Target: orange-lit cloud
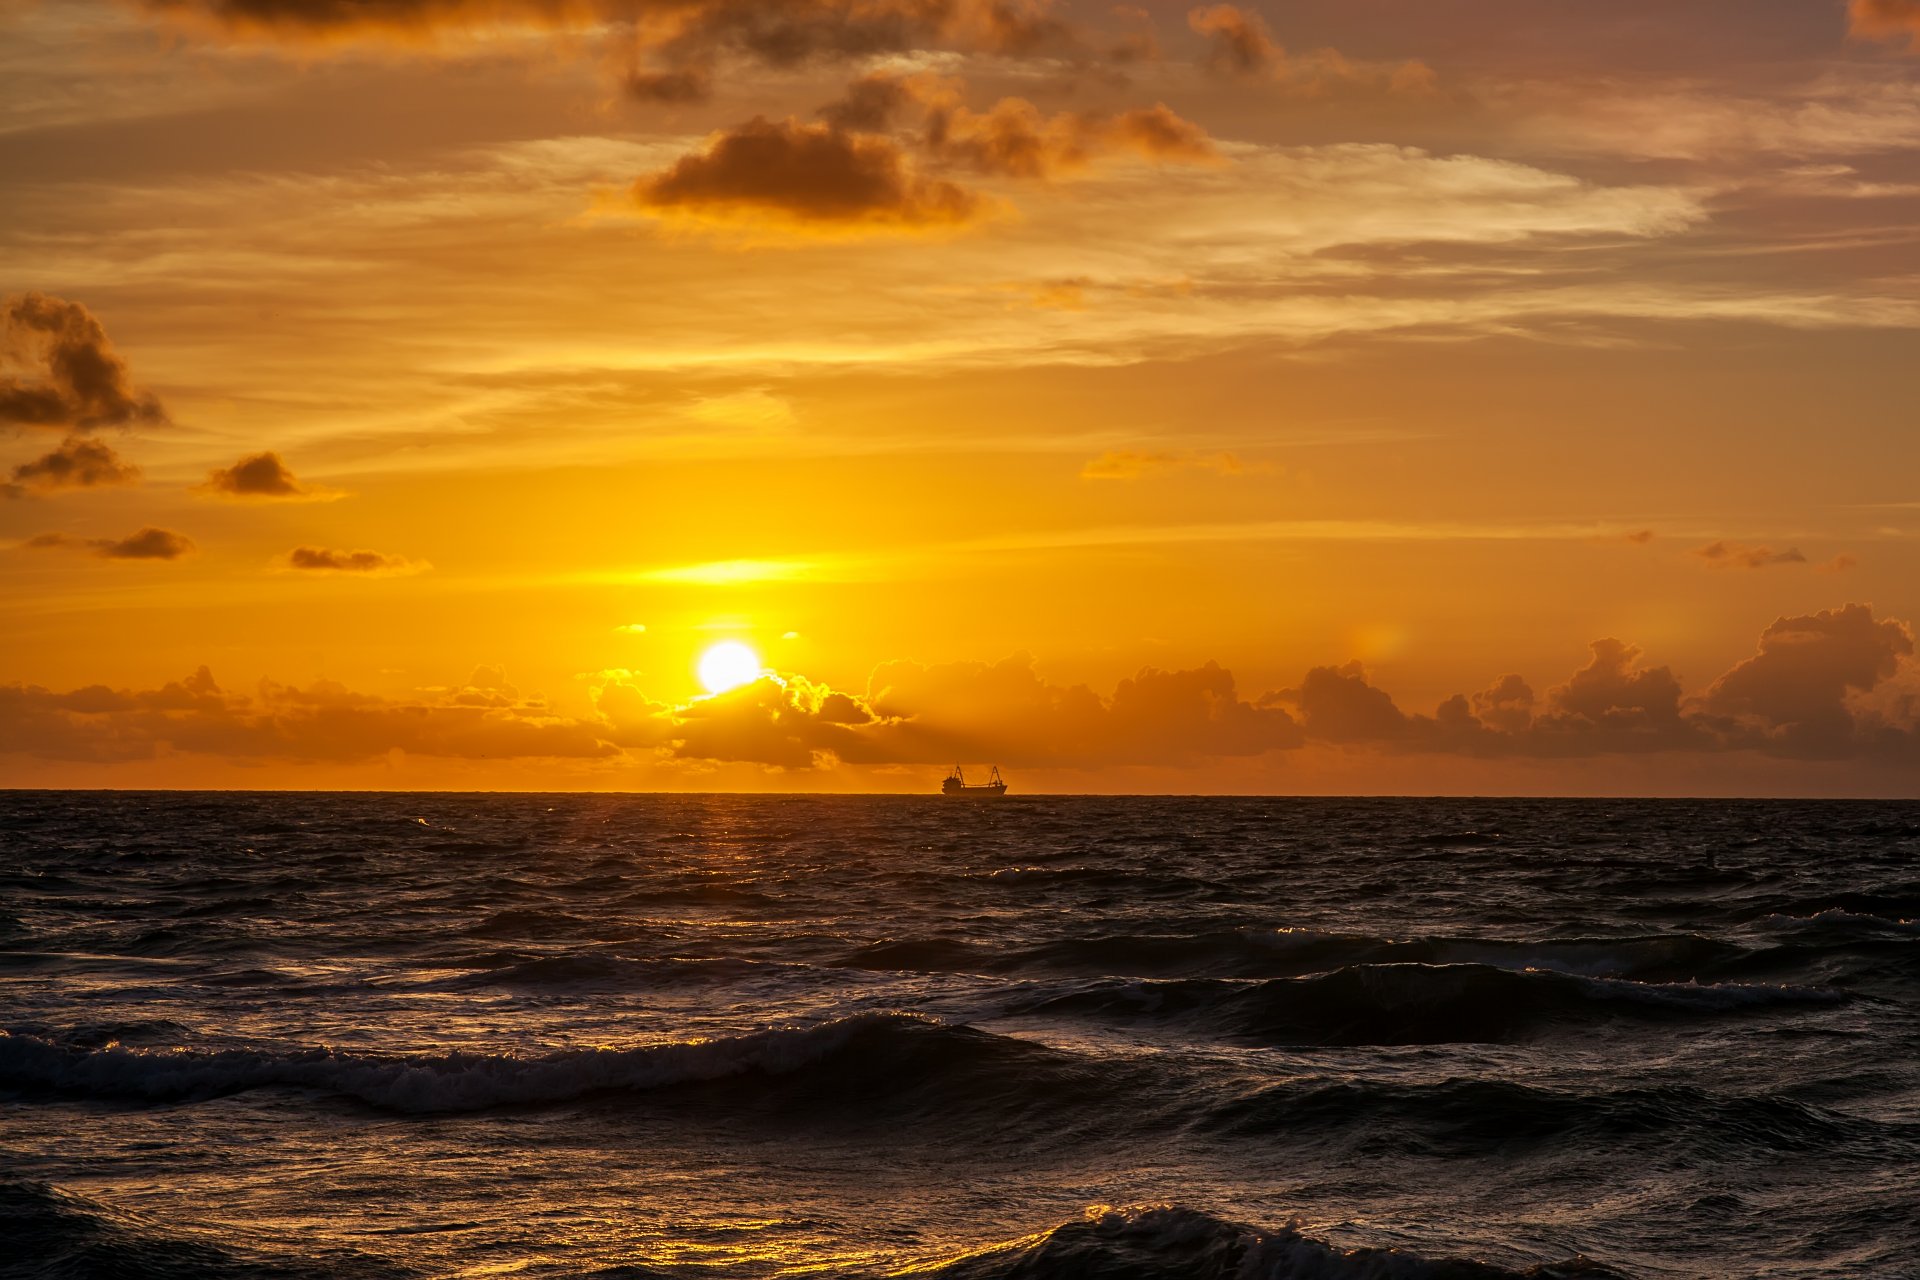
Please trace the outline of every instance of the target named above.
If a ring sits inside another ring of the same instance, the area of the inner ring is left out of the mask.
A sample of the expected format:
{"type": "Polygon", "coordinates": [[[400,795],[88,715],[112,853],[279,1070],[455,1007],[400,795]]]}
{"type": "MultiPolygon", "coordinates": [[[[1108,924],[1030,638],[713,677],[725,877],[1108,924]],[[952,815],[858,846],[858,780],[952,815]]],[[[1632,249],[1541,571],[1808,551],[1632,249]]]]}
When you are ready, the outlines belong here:
{"type": "Polygon", "coordinates": [[[9,296],[0,302],[0,425],[85,429],[166,421],[166,415],[157,399],[132,387],[124,360],[114,350],[101,323],[83,305],[37,292],[9,296]]]}
{"type": "Polygon", "coordinates": [[[1188,15],[1188,24],[1193,31],[1208,38],[1207,64],[1215,70],[1240,76],[1269,75],[1281,65],[1285,57],[1284,50],[1273,38],[1265,23],[1258,15],[1234,5],[1225,3],[1193,8],[1188,15]]]}
{"type": "Polygon", "coordinates": [[[61,549],[86,550],[102,558],[124,560],[175,560],[190,554],[196,550],[196,544],[184,535],[158,527],[145,527],[123,538],[81,538],[59,533],[38,534],[23,545],[31,549],[61,549]]]}
{"type": "Polygon", "coordinates": [[[306,572],[362,574],[373,576],[392,576],[416,574],[432,568],[425,562],[369,550],[343,550],[306,546],[300,546],[288,553],[286,564],[289,569],[306,572]]]}
{"type": "Polygon", "coordinates": [[[0,497],[18,497],[70,490],[134,485],[140,481],[140,470],[123,459],[101,440],[78,435],[68,437],[54,450],[38,458],[15,466],[10,483],[0,484],[0,497]]]}

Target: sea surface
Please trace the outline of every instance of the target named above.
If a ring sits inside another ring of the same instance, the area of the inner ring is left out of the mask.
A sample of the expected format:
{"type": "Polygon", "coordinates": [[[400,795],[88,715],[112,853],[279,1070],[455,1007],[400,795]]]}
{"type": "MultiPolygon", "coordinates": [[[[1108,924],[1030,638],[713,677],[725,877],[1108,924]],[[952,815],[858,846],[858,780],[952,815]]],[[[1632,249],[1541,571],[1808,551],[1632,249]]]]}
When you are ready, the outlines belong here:
{"type": "Polygon", "coordinates": [[[874,1277],[905,1272],[957,1280],[1063,1277],[1920,1277],[1920,804],[1598,801],[175,794],[10,792],[0,806],[0,1277],[874,1277]]]}

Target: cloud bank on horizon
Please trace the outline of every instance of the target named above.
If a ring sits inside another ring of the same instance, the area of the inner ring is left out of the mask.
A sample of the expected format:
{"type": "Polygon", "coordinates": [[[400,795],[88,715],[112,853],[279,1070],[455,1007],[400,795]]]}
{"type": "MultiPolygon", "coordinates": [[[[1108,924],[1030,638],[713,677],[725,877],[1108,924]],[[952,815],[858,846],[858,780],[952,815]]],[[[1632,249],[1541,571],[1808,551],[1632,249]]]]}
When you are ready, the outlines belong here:
{"type": "Polygon", "coordinates": [[[674,705],[653,700],[626,672],[600,673],[594,684],[594,715],[564,716],[539,697],[523,697],[498,668],[479,667],[464,685],[402,700],[360,694],[327,680],[301,688],[266,681],[251,695],[225,692],[206,668],[155,690],[129,691],[95,685],[62,693],[20,684],[0,686],[0,753],[111,764],[180,752],[235,759],[358,762],[400,753],[461,758],[746,763],[789,772],[991,759],[1010,766],[1060,770],[1201,763],[1213,759],[1360,746],[1393,753],[1574,759],[1623,754],[1750,752],[1795,759],[1920,765],[1920,673],[1911,626],[1852,604],[1806,616],[1779,618],[1760,635],[1756,652],[1692,695],[1668,666],[1646,666],[1640,648],[1609,637],[1592,643],[1590,662],[1541,694],[1512,673],[1474,694],[1449,697],[1430,714],[1406,712],[1355,663],[1310,669],[1296,687],[1244,698],[1230,672],[1213,663],[1187,670],[1143,669],[1104,697],[1087,686],[1050,683],[1024,653],[997,663],[882,663],[860,694],[835,690],[795,674],[769,674],[735,690],[674,705]]]}

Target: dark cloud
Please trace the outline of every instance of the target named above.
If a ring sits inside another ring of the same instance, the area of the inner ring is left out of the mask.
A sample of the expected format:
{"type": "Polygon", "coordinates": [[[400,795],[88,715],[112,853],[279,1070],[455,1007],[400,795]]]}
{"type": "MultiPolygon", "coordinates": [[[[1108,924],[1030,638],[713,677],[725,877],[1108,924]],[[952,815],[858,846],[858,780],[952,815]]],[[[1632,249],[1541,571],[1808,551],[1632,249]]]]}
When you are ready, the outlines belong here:
{"type": "Polygon", "coordinates": [[[301,571],[328,573],[348,573],[389,576],[418,573],[431,567],[424,562],[370,550],[339,550],[306,546],[294,548],[287,556],[286,567],[301,571]]]}
{"type": "Polygon", "coordinates": [[[1716,568],[1735,568],[1758,569],[1782,565],[1807,563],[1807,557],[1797,548],[1776,549],[1768,546],[1756,546],[1720,541],[1716,541],[1695,549],[1694,554],[1716,568]]]}
{"type": "Polygon", "coordinates": [[[1216,4],[1193,8],[1188,15],[1188,24],[1193,31],[1208,38],[1207,66],[1218,72],[1242,76],[1272,75],[1284,62],[1285,52],[1273,39],[1264,22],[1259,16],[1231,4],[1216,4]]]}
{"type": "Polygon", "coordinates": [[[132,388],[125,363],[113,348],[100,322],[81,304],[35,292],[6,297],[0,304],[0,424],[80,429],[166,422],[166,416],[157,398],[132,388]]]}
{"type": "Polygon", "coordinates": [[[1920,53],[1920,0],[1851,0],[1849,11],[1852,34],[1867,38],[1892,41],[1907,40],[1912,52],[1920,53]]]}
{"type": "Polygon", "coordinates": [[[712,139],[704,150],[687,155],[665,171],[636,183],[632,195],[640,209],[656,215],[747,226],[772,224],[793,229],[833,232],[854,229],[921,231],[962,226],[983,216],[987,208],[980,199],[952,183],[919,175],[896,142],[883,137],[845,132],[829,124],[757,119],[712,139]]]}
{"type": "Polygon", "coordinates": [[[139,469],[125,461],[102,441],[78,435],[68,436],[54,451],[14,468],[12,483],[0,485],[0,496],[15,497],[69,490],[137,484],[140,477],[139,469]]]}
{"type": "Polygon", "coordinates": [[[244,457],[229,467],[212,470],[203,484],[196,487],[196,492],[214,496],[249,499],[290,500],[313,500],[341,496],[333,491],[301,484],[275,452],[268,451],[244,457]]]}
{"type": "Polygon", "coordinates": [[[87,539],[59,533],[42,534],[27,540],[24,546],[31,549],[60,549],[85,550],[103,558],[129,560],[174,560],[193,553],[197,549],[195,543],[184,535],[156,527],[144,527],[135,533],[119,539],[87,539]]]}

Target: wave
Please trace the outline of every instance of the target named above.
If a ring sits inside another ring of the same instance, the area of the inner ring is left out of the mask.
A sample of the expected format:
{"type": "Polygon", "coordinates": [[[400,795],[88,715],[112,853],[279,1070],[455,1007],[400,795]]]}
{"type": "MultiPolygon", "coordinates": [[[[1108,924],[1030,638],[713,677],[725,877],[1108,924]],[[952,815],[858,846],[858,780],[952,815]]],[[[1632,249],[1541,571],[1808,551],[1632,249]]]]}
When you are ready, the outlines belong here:
{"type": "Polygon", "coordinates": [[[1709,975],[1740,963],[1750,954],[1744,947],[1694,934],[1663,934],[1614,938],[1574,938],[1527,941],[1465,937],[1441,937],[1400,940],[1306,929],[1247,929],[1193,934],[1121,934],[1063,939],[1009,951],[948,939],[892,939],[861,947],[832,962],[838,967],[885,971],[1002,973],[1045,972],[1109,976],[1262,978],[1302,976],[1358,965],[1408,964],[1445,965],[1471,964],[1514,970],[1545,969],[1592,977],[1691,979],[1709,975]]]}
{"type": "Polygon", "coordinates": [[[1831,1004],[1846,1000],[1845,994],[1821,988],[1748,984],[1651,983],[1532,970],[1514,971],[1476,964],[1353,965],[1322,975],[1255,982],[1209,979],[1104,983],[1019,1006],[1009,1012],[1026,1015],[1064,1014],[1165,1022],[1274,1045],[1344,1045],[1503,1042],[1529,1038],[1559,1024],[1590,1024],[1615,1020],[1690,1020],[1783,1006],[1831,1004]]]}
{"type": "Polygon", "coordinates": [[[1262,1229],[1226,1220],[1192,1208],[1165,1204],[1119,1208],[1096,1206],[1082,1220],[1064,1223],[1042,1233],[912,1272],[939,1280],[1112,1280],[1346,1280],[1616,1280],[1620,1274],[1583,1257],[1537,1265],[1520,1272],[1472,1259],[1431,1259],[1396,1249],[1343,1249],[1289,1227],[1262,1229]]]}
{"type": "Polygon", "coordinates": [[[138,1102],[196,1101],[266,1088],[308,1089],[403,1113],[429,1114],[563,1103],[605,1092],[637,1093],[750,1079],[758,1086],[780,1080],[817,1103],[887,1099],[897,1108],[936,1110],[956,1106],[996,1109],[1038,1107],[1105,1096],[1093,1086],[1096,1072],[1062,1051],[906,1014],[870,1012],[811,1027],[773,1029],[735,1037],[665,1043],[624,1049],[592,1048],[532,1056],[501,1054],[381,1055],[322,1047],[281,1052],[262,1050],[136,1049],[117,1044],[95,1047],[25,1033],[0,1031],[0,1089],[138,1102]]]}
{"type": "Polygon", "coordinates": [[[1270,1139],[1276,1136],[1350,1138],[1365,1141],[1376,1153],[1384,1140],[1407,1152],[1443,1156],[1480,1156],[1579,1140],[1611,1142],[1684,1133],[1689,1146],[1751,1148],[1765,1153],[1830,1150],[1841,1144],[1912,1140],[1882,1126],[1775,1095],[1717,1093],[1690,1086],[1639,1087],[1592,1093],[1536,1087],[1510,1080],[1459,1079],[1430,1084],[1401,1084],[1379,1081],[1285,1081],[1218,1105],[1194,1122],[1194,1129],[1219,1136],[1270,1139]]]}
{"type": "Polygon", "coordinates": [[[784,966],[744,959],[662,957],[656,958],[626,957],[588,952],[521,959],[433,984],[450,990],[491,987],[595,990],[622,989],[723,982],[749,977],[784,966]]]}
{"type": "Polygon", "coordinates": [[[116,1210],[97,1201],[38,1182],[0,1179],[0,1238],[6,1241],[7,1262],[0,1264],[0,1274],[25,1280],[79,1280],[96,1277],[138,1277],[142,1280],[349,1280],[402,1274],[367,1258],[329,1249],[323,1259],[282,1258],[201,1238],[199,1232],[161,1227],[140,1216],[116,1210]]]}

